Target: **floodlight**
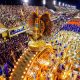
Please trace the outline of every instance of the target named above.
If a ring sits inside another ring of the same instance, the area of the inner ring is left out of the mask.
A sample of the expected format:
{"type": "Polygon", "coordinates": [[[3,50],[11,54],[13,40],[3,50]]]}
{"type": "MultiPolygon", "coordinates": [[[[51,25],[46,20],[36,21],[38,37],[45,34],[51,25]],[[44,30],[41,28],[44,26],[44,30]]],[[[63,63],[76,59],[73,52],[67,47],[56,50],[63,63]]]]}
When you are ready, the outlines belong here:
{"type": "Polygon", "coordinates": [[[58,5],[61,6],[61,2],[59,2],[58,5]]]}
{"type": "Polygon", "coordinates": [[[30,1],[28,0],[23,0],[23,2],[28,3],[30,1]]]}
{"type": "Polygon", "coordinates": [[[46,0],[43,0],[43,5],[47,4],[46,3],[46,0]]]}
{"type": "Polygon", "coordinates": [[[56,5],[57,4],[56,0],[53,0],[53,5],[56,5]]]}

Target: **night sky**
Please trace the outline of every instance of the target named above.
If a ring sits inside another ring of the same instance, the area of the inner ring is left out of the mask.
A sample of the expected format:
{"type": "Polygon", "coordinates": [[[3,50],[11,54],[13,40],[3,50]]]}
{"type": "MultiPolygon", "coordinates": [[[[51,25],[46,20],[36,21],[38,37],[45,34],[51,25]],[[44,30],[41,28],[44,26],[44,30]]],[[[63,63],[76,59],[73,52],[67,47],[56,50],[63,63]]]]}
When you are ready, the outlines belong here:
{"type": "MultiPolygon", "coordinates": [[[[24,0],[0,0],[0,4],[4,4],[5,6],[5,4],[10,5],[22,5],[23,1],[24,0]]],[[[79,8],[80,10],[80,0],[56,0],[59,1],[73,5],[76,5],[78,9],[79,8]]],[[[28,0],[31,2],[29,4],[34,6],[34,5],[38,6],[42,6],[42,0],[28,0]]],[[[46,0],[47,2],[48,7],[50,2],[50,7],[53,6],[52,1],[54,0],[46,0]]]]}
{"type": "Polygon", "coordinates": [[[21,5],[22,4],[22,0],[0,0],[0,4],[7,5],[21,5]]]}

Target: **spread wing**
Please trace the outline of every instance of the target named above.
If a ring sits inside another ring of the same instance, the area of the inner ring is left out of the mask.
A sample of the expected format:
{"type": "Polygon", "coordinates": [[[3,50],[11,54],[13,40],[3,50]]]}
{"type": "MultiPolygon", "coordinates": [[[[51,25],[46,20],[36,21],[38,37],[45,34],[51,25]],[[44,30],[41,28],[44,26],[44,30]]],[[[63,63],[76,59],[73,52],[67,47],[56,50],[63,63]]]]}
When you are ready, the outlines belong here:
{"type": "Polygon", "coordinates": [[[45,27],[44,34],[49,35],[51,32],[52,26],[52,22],[50,21],[49,14],[46,14],[46,13],[42,15],[40,19],[44,22],[45,27]]]}
{"type": "Polygon", "coordinates": [[[37,17],[38,19],[38,16],[35,12],[30,15],[28,25],[32,27],[35,25],[35,21],[37,17]]]}

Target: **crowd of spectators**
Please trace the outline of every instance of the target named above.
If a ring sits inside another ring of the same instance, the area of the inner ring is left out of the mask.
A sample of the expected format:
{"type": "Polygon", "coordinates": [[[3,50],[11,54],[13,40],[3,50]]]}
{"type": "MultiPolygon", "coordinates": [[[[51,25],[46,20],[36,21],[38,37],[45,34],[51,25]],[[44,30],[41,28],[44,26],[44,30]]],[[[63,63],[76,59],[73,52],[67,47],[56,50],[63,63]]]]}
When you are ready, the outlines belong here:
{"type": "MultiPolygon", "coordinates": [[[[14,5],[15,6],[10,5],[6,6],[8,5],[2,6],[4,5],[0,5],[0,13],[1,11],[0,16],[0,22],[5,25],[5,27],[11,28],[12,27],[16,27],[20,25],[24,24],[24,21],[25,23],[28,19],[28,17],[32,12],[36,12],[37,10],[37,9],[34,5],[34,7],[30,6],[16,5],[18,6],[14,5]]],[[[44,14],[42,13],[49,12],[52,16],[52,14],[47,8],[43,7],[38,7],[38,12],[40,14],[44,14]]]]}
{"type": "MultiPolygon", "coordinates": [[[[52,16],[52,14],[47,8],[43,7],[38,7],[38,9],[35,5],[34,7],[30,6],[16,5],[18,6],[14,5],[15,6],[10,5],[6,6],[8,5],[0,5],[0,23],[1,23],[7,28],[17,27],[25,24],[26,23],[27,23],[29,17],[32,12],[37,12],[37,8],[38,10],[39,15],[41,15],[45,13],[45,12],[49,12],[52,16]]],[[[6,66],[6,69],[5,68],[4,70],[4,74],[5,74],[7,75],[5,76],[10,76],[6,74],[9,74],[6,72],[5,71],[9,71],[7,70],[6,70],[8,67],[8,65],[11,65],[13,68],[12,64],[13,66],[18,59],[22,53],[23,50],[25,50],[23,49],[27,47],[27,43],[28,37],[26,33],[21,33],[23,34],[20,34],[16,36],[10,37],[12,38],[7,38],[5,42],[3,37],[2,39],[2,36],[0,36],[0,66],[4,66],[4,67],[6,66]]],[[[2,71],[1,74],[3,73],[2,71]]]]}
{"type": "Polygon", "coordinates": [[[2,43],[0,43],[0,64],[4,65],[2,64],[6,63],[7,60],[11,61],[13,64],[14,60],[13,60],[15,57],[16,62],[17,60],[22,53],[22,51],[26,46],[27,48],[27,42],[25,42],[29,39],[28,38],[26,33],[22,33],[22,34],[17,35],[19,36],[15,36],[11,38],[7,39],[7,41],[2,43]],[[13,57],[14,55],[14,58],[13,57]]]}
{"type": "MultiPolygon", "coordinates": [[[[22,54],[24,49],[27,48],[28,42],[27,44],[28,38],[28,37],[27,33],[23,32],[25,33],[22,33],[18,35],[7,39],[5,42],[3,40],[3,44],[1,41],[0,46],[0,66],[3,66],[0,68],[3,68],[3,71],[1,72],[0,73],[1,74],[4,72],[4,73],[6,77],[7,78],[9,77],[9,73],[11,72],[10,68],[11,70],[14,66],[14,65],[22,54]],[[5,68],[5,66],[6,66],[6,67],[5,68]]],[[[7,80],[8,80],[9,79],[7,79],[7,80]]]]}
{"type": "MultiPolygon", "coordinates": [[[[41,15],[45,13],[46,12],[48,12],[50,15],[51,18],[54,14],[48,9],[44,7],[29,6],[17,5],[18,6],[14,5],[15,6],[10,5],[6,6],[8,5],[0,5],[0,22],[7,28],[17,27],[25,24],[26,23],[27,23],[29,17],[32,12],[37,12],[38,9],[38,14],[41,15]]],[[[27,47],[27,43],[28,37],[26,33],[21,33],[23,34],[20,34],[16,36],[9,38],[5,41],[4,40],[1,36],[0,39],[0,66],[4,66],[4,68],[8,64],[13,67],[12,65],[14,65],[14,64],[18,59],[22,53],[23,49],[27,47]]],[[[59,28],[60,24],[58,25],[53,24],[53,26],[54,26],[52,30],[53,32],[57,32],[59,28]]],[[[8,70],[4,69],[4,75],[5,73],[7,77],[8,76],[6,71],[8,70]]],[[[2,73],[3,72],[0,72],[0,76],[2,73]]]]}
{"type": "MultiPolygon", "coordinates": [[[[24,24],[24,21],[25,23],[28,19],[28,16],[33,12],[37,12],[37,8],[38,10],[39,15],[41,15],[45,13],[46,12],[48,12],[50,15],[50,17],[54,15],[50,10],[44,7],[29,6],[17,5],[18,6],[14,5],[15,6],[9,5],[10,6],[4,5],[6,6],[0,5],[0,13],[1,11],[0,16],[0,22],[6,26],[4,27],[10,28],[14,27],[18,27],[20,25],[24,24]]],[[[16,54],[16,50],[20,50],[18,49],[21,48],[22,45],[25,45],[23,43],[27,40],[26,37],[27,39],[26,35],[20,34],[17,36],[13,37],[9,39],[5,42],[4,43],[3,39],[0,38],[0,48],[1,46],[0,50],[0,54],[2,54],[0,57],[1,57],[0,60],[1,58],[0,62],[1,60],[0,64],[4,63],[7,59],[7,57],[9,58],[11,58],[7,56],[8,54],[9,53],[12,51],[15,55],[16,54]],[[5,57],[6,55],[6,60],[5,61],[5,57]]],[[[54,26],[52,30],[53,32],[57,32],[58,28],[60,25],[58,26],[54,24],[52,25],[54,26]]]]}

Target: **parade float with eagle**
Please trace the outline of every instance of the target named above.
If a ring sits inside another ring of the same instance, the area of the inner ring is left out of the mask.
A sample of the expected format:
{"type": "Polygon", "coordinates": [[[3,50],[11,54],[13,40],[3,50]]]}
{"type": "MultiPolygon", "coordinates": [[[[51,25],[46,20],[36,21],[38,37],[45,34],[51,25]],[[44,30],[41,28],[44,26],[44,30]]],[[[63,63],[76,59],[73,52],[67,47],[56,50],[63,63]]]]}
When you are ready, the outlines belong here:
{"type": "Polygon", "coordinates": [[[30,15],[30,17],[29,17],[28,25],[30,29],[30,31],[33,31],[31,33],[28,34],[30,35],[30,42],[29,42],[29,46],[31,49],[36,50],[36,49],[38,50],[41,49],[42,47],[45,46],[46,42],[42,40],[42,38],[43,36],[48,36],[51,35],[52,23],[50,19],[50,17],[48,12],[45,12],[43,15],[40,15],[38,14],[38,8],[37,8],[36,12],[34,12],[30,15]],[[35,49],[35,48],[37,48],[35,49]]]}

